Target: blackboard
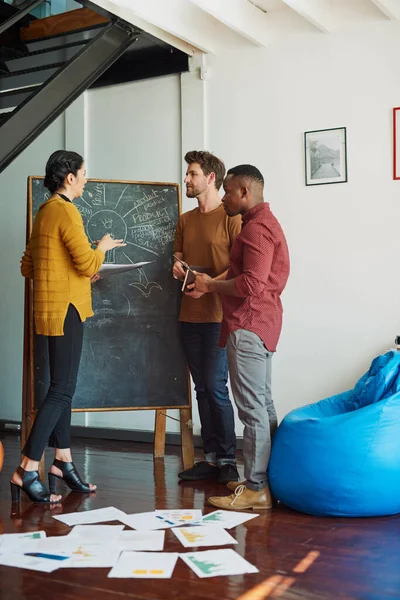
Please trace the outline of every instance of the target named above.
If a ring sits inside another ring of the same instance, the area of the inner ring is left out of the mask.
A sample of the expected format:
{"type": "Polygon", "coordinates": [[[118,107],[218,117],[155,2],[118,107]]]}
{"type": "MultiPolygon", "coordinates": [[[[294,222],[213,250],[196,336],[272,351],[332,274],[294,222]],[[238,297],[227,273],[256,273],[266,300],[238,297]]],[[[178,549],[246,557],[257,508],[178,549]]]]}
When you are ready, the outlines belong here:
{"type": "MultiPolygon", "coordinates": [[[[105,232],[125,240],[127,246],[107,253],[106,262],[121,264],[154,261],[138,269],[107,277],[93,284],[92,292],[94,316],[85,322],[84,342],[76,392],[73,401],[73,411],[86,411],[179,408],[190,406],[188,375],[179,334],[178,321],[180,286],[171,276],[173,242],[176,223],[180,213],[180,197],[178,184],[96,180],[88,180],[82,197],[74,201],[83,218],[85,229],[90,241],[99,240],[105,232]]],[[[37,410],[47,392],[49,381],[47,339],[34,332],[31,305],[26,312],[30,322],[31,406],[37,410]]],[[[50,195],[43,185],[43,177],[29,177],[28,182],[28,218],[31,223],[39,207],[50,195]]]]}

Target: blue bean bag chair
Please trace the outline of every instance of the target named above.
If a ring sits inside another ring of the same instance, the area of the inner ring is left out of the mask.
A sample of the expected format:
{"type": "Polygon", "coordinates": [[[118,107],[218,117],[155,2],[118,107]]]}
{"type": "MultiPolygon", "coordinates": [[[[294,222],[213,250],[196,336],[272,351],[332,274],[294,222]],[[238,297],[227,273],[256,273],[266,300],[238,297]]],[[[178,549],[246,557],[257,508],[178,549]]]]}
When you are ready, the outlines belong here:
{"type": "Polygon", "coordinates": [[[321,516],[371,517],[400,513],[400,351],[390,351],[373,359],[369,370],[357,383],[354,389],[292,411],[283,420],[274,436],[268,474],[271,491],[276,498],[295,510],[321,516]]]}

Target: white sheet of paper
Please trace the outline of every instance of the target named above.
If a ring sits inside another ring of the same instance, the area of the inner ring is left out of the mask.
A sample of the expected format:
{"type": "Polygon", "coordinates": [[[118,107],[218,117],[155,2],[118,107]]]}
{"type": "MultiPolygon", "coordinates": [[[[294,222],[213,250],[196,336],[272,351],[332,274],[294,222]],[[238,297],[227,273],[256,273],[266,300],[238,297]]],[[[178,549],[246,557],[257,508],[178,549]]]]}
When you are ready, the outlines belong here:
{"type": "Polygon", "coordinates": [[[173,524],[169,524],[162,518],[157,518],[155,512],[149,512],[126,515],[120,518],[119,520],[126,525],[134,529],[139,530],[145,530],[147,531],[152,530],[165,529],[169,528],[173,526],[173,524]]]}
{"type": "Polygon", "coordinates": [[[7,551],[13,547],[18,547],[24,540],[35,539],[42,539],[46,537],[46,532],[42,531],[29,532],[0,535],[0,553],[7,551]]]}
{"type": "Polygon", "coordinates": [[[217,510],[202,517],[202,524],[216,525],[225,529],[230,529],[235,527],[247,521],[259,516],[258,514],[253,514],[231,511],[217,510]]]}
{"type": "Polygon", "coordinates": [[[202,526],[198,526],[173,528],[172,531],[183,545],[185,547],[215,546],[237,544],[238,542],[226,531],[213,525],[204,525],[202,526]]]}
{"type": "Polygon", "coordinates": [[[163,551],[164,545],[165,531],[137,531],[127,530],[122,532],[115,542],[121,551],[163,551]]]}
{"type": "Polygon", "coordinates": [[[123,552],[114,568],[108,574],[108,578],[134,578],[157,579],[167,579],[171,578],[178,557],[178,553],[158,553],[136,552],[123,552]]]}
{"type": "Polygon", "coordinates": [[[212,550],[195,552],[180,554],[180,558],[201,578],[230,575],[235,575],[249,573],[257,573],[258,569],[243,558],[232,549],[220,549],[218,550],[212,550]]]}
{"type": "Polygon", "coordinates": [[[80,524],[89,524],[113,521],[117,520],[118,521],[123,522],[122,517],[124,517],[125,513],[114,507],[107,507],[105,508],[71,513],[53,516],[53,518],[66,524],[67,525],[72,526],[80,524]]]}
{"type": "Polygon", "coordinates": [[[67,536],[55,536],[53,537],[49,537],[42,539],[33,539],[23,540],[24,543],[19,545],[18,548],[13,548],[11,551],[25,554],[30,553],[43,553],[61,556],[69,556],[77,544],[67,536]]]}
{"type": "Polygon", "coordinates": [[[110,275],[117,274],[125,272],[136,269],[151,263],[155,261],[142,261],[144,262],[121,264],[103,263],[98,272],[101,277],[106,277],[110,275]]]}
{"type": "Polygon", "coordinates": [[[184,510],[179,509],[175,510],[155,510],[156,517],[164,520],[167,524],[176,526],[197,524],[201,523],[202,517],[202,511],[198,509],[192,509],[184,510]]]}
{"type": "Polygon", "coordinates": [[[76,539],[83,543],[109,543],[117,540],[124,529],[124,525],[76,525],[66,537],[76,539]]]}
{"type": "Polygon", "coordinates": [[[11,553],[6,555],[7,554],[0,555],[0,565],[25,569],[50,573],[58,569],[63,565],[62,561],[54,560],[43,558],[28,556],[21,554],[15,554],[11,553]]]}
{"type": "Polygon", "coordinates": [[[110,545],[90,544],[78,543],[71,552],[70,557],[66,562],[61,564],[61,567],[70,568],[106,568],[113,567],[117,562],[120,555],[120,548],[112,543],[110,545]]]}

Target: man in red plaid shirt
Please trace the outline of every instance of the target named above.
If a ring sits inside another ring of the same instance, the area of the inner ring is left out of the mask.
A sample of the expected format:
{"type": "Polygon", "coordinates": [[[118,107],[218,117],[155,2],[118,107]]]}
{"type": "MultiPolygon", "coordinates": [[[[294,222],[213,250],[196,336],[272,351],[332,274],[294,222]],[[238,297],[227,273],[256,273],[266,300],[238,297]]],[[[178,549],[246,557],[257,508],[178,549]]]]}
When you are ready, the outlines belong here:
{"type": "Polygon", "coordinates": [[[230,382],[240,418],[244,426],[243,449],[245,482],[231,482],[227,484],[233,494],[223,497],[211,497],[208,502],[219,508],[233,510],[272,508],[272,504],[267,479],[267,471],[271,447],[271,438],[277,426],[277,419],[271,392],[271,360],[279,339],[282,325],[282,306],[280,297],[285,287],[289,273],[289,255],[285,237],[280,225],[263,198],[264,179],[259,170],[251,165],[240,165],[228,171],[224,184],[225,195],[222,199],[227,216],[242,215],[242,230],[236,239],[230,253],[230,267],[223,280],[221,276],[214,279],[205,274],[196,274],[195,288],[197,292],[217,292],[221,294],[223,307],[223,320],[220,343],[227,348],[230,382]]]}

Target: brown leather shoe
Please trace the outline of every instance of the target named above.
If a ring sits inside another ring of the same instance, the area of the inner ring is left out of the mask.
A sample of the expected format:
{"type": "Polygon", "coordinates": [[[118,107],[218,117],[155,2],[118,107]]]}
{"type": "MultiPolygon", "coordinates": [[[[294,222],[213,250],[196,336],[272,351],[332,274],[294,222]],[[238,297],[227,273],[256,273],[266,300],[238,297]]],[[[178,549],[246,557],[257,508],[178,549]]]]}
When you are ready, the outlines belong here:
{"type": "Polygon", "coordinates": [[[239,485],[245,485],[246,481],[230,481],[232,482],[228,482],[226,485],[229,490],[234,492],[239,485]]]}
{"type": "Polygon", "coordinates": [[[236,488],[233,494],[223,497],[212,497],[208,499],[208,503],[216,507],[221,509],[237,511],[250,509],[257,510],[266,510],[272,508],[272,501],[270,492],[268,486],[258,491],[249,490],[245,485],[241,484],[236,487],[236,488]]]}

